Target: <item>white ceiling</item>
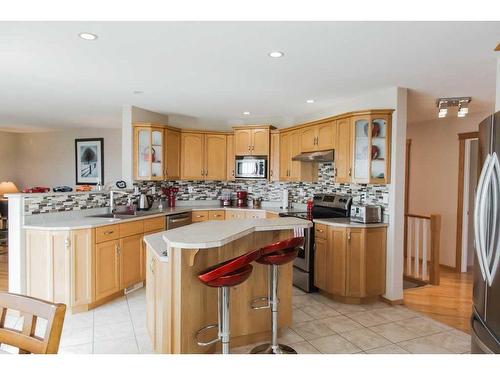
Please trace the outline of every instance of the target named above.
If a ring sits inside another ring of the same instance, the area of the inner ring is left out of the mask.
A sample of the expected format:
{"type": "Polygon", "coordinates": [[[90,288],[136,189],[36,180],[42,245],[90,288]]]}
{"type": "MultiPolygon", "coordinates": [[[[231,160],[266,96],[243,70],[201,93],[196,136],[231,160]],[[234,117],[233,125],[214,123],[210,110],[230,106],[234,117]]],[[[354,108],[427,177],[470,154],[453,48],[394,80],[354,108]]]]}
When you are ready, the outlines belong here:
{"type": "Polygon", "coordinates": [[[496,55],[493,50],[500,40],[500,22],[216,22],[0,22],[0,128],[22,129],[76,127],[120,127],[122,105],[129,104],[186,119],[190,123],[198,123],[207,128],[224,129],[235,123],[269,123],[279,126],[301,116],[326,109],[332,103],[348,97],[393,86],[410,88],[409,118],[413,122],[436,117],[434,99],[440,96],[472,96],[471,113],[493,111],[495,96],[496,55]],[[81,32],[90,32],[98,35],[97,41],[85,41],[76,36],[81,32]],[[285,57],[271,60],[266,54],[273,50],[284,51],[285,57]],[[307,98],[314,98],[315,104],[305,104],[307,98]],[[251,116],[243,116],[242,111],[251,111],[251,116]],[[142,90],[143,94],[133,94],[133,90],[142,90]]]}

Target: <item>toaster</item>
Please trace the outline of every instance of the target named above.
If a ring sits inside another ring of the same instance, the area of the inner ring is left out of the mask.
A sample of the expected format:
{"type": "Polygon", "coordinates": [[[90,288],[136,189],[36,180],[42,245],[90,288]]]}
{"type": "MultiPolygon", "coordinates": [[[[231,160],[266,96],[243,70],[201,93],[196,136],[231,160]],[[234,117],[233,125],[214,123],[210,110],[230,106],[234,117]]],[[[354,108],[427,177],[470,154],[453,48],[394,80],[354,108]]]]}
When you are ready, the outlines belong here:
{"type": "Polygon", "coordinates": [[[352,204],[350,213],[350,217],[351,221],[363,223],[378,223],[382,222],[382,207],[379,205],[364,205],[352,204]]]}

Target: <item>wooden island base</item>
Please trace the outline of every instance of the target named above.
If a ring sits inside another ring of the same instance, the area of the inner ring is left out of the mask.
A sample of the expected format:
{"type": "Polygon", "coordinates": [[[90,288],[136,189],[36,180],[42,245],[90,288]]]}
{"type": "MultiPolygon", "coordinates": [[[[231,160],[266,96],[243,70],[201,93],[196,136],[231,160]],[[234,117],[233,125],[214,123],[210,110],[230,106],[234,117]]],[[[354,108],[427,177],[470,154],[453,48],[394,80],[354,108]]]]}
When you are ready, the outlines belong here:
{"type": "MultiPolygon", "coordinates": [[[[168,258],[158,256],[148,245],[147,252],[147,324],[155,352],[172,354],[189,353],[220,353],[220,346],[216,344],[204,347],[197,345],[194,334],[204,326],[217,323],[217,288],[207,287],[197,279],[197,275],[208,267],[282,239],[293,237],[293,230],[260,231],[249,234],[223,246],[205,249],[194,249],[170,248],[168,258]]],[[[253,272],[247,281],[230,289],[231,348],[261,341],[270,338],[271,309],[254,310],[249,306],[254,298],[268,296],[268,267],[257,263],[253,263],[253,272]]],[[[290,326],[292,322],[292,263],[280,267],[279,284],[279,328],[290,326]]],[[[201,339],[208,342],[217,336],[217,329],[212,329],[209,336],[201,339]]]]}

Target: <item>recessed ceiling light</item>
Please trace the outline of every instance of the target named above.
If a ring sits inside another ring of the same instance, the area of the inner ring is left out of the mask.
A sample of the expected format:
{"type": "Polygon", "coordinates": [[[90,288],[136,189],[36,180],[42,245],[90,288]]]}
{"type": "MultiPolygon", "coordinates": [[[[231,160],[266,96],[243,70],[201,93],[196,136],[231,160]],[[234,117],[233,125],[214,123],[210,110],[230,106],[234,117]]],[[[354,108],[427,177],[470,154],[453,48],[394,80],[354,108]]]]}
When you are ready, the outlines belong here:
{"type": "Polygon", "coordinates": [[[273,58],[279,58],[285,55],[284,54],[284,53],[280,51],[273,51],[268,54],[268,55],[273,58]]]}
{"type": "Polygon", "coordinates": [[[314,99],[308,99],[307,98],[306,103],[311,104],[315,102],[314,99]]]}
{"type": "Polygon", "coordinates": [[[250,112],[249,111],[245,111],[244,113],[243,111],[243,115],[250,115],[250,112]]]}
{"type": "Polygon", "coordinates": [[[97,35],[90,33],[85,32],[78,34],[80,38],[87,40],[95,40],[97,39],[97,35]]]}
{"type": "Polygon", "coordinates": [[[144,92],[140,90],[135,90],[134,89],[133,94],[143,94],[144,92]]]}

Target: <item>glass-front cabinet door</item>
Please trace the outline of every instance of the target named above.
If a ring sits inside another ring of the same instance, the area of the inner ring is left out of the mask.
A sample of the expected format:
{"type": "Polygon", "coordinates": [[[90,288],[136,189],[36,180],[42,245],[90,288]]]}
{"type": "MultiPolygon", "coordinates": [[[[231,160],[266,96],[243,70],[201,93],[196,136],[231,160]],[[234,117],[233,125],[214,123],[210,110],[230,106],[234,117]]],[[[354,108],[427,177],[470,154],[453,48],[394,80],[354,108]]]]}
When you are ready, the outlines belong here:
{"type": "Polygon", "coordinates": [[[389,183],[390,153],[390,141],[391,129],[389,116],[385,115],[373,115],[356,117],[352,119],[354,128],[353,137],[353,166],[352,178],[353,182],[360,183],[382,184],[389,183]]]}
{"type": "Polygon", "coordinates": [[[163,179],[163,159],[164,151],[163,128],[146,126],[134,126],[134,148],[135,180],[159,180],[163,179]]]}

